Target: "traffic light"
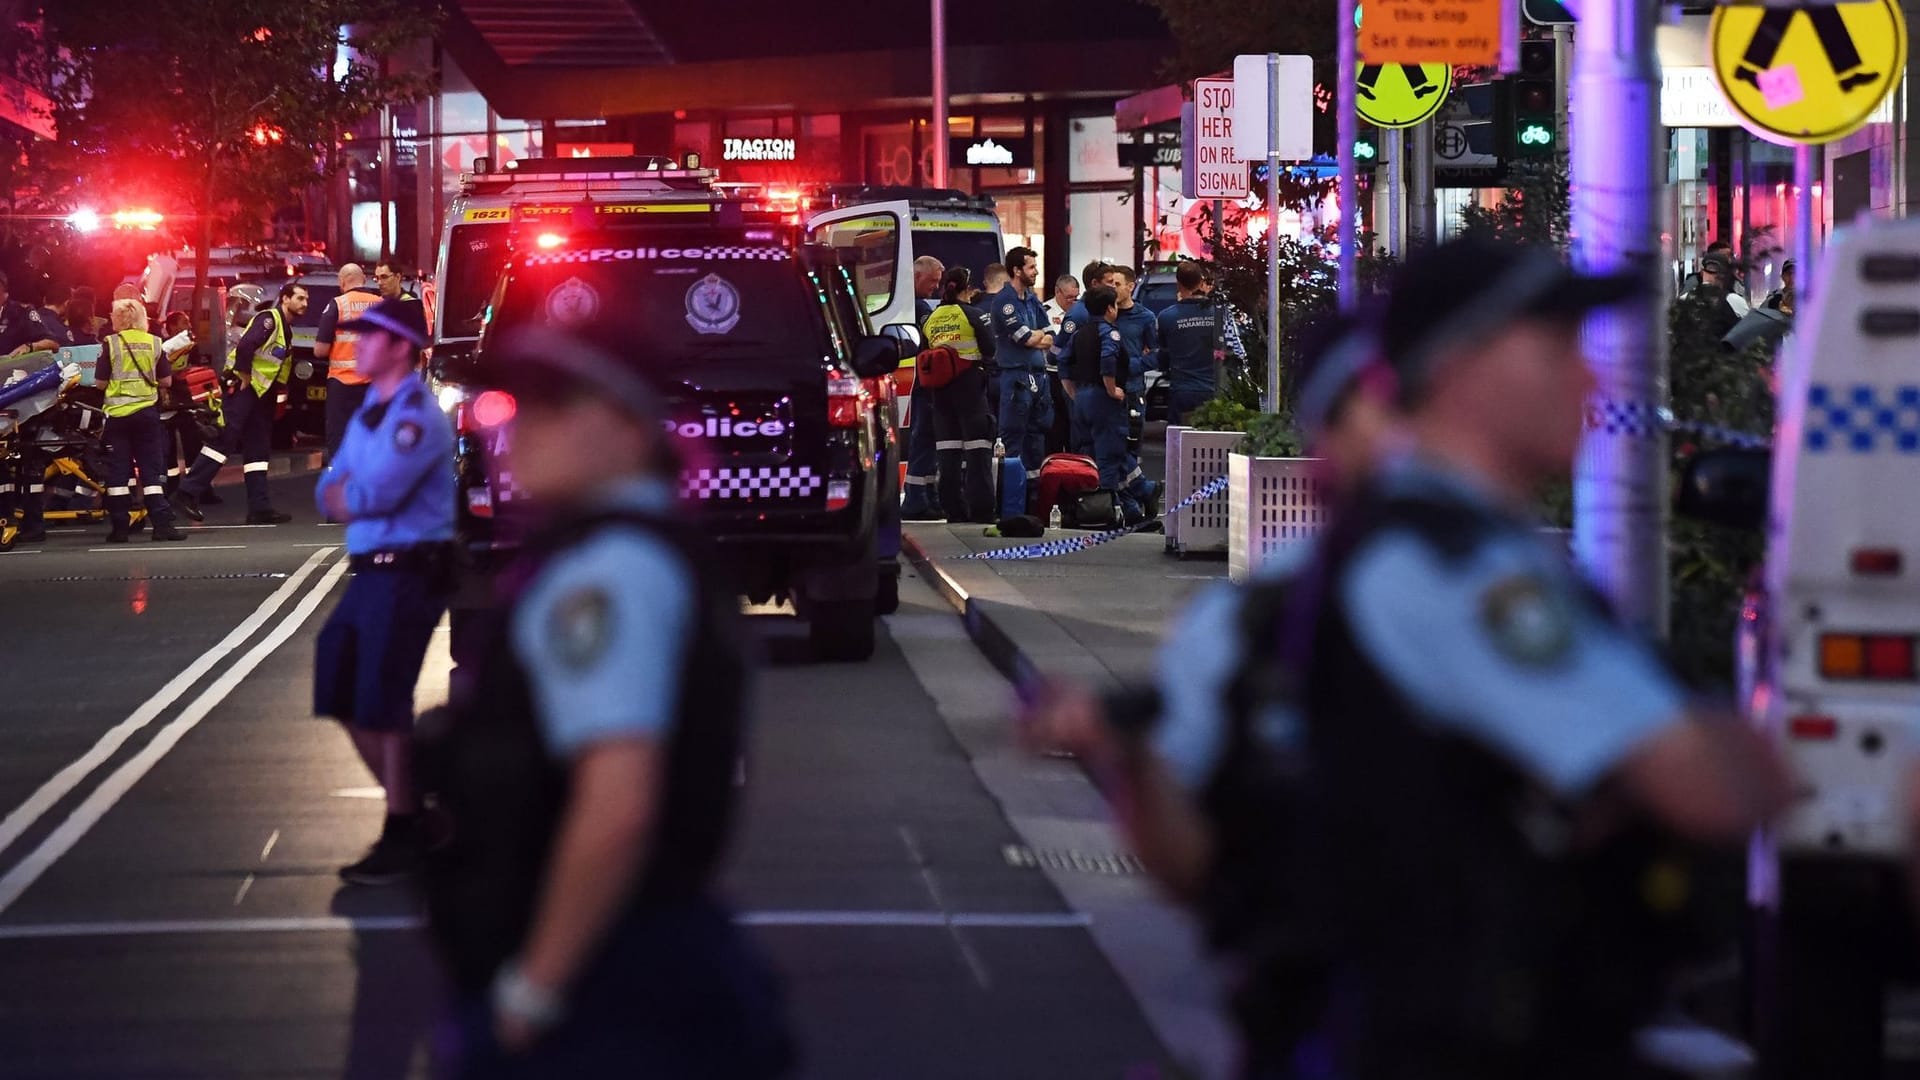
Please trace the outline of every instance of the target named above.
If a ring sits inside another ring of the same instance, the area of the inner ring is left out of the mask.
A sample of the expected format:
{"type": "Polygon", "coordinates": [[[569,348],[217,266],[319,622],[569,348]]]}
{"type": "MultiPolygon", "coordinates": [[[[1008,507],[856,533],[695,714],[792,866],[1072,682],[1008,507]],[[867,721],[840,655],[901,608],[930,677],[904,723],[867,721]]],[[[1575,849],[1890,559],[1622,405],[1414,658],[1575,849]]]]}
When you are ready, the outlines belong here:
{"type": "Polygon", "coordinates": [[[1378,129],[1369,124],[1360,123],[1353,151],[1353,155],[1356,166],[1365,167],[1377,164],[1380,160],[1380,142],[1378,129]]]}
{"type": "Polygon", "coordinates": [[[1509,160],[1550,158],[1560,151],[1558,48],[1551,38],[1520,41],[1519,71],[1498,82],[1496,125],[1500,133],[1501,156],[1509,160]]]}

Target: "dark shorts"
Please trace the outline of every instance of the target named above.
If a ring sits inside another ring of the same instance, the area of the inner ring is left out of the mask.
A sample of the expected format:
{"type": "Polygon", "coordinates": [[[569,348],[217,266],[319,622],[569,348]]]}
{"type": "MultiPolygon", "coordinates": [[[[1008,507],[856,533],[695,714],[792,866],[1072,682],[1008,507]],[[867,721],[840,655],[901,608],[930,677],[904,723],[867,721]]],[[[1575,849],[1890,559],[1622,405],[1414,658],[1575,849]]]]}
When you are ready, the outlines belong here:
{"type": "Polygon", "coordinates": [[[354,573],[342,599],[322,629],[317,643],[314,686],[316,715],[334,717],[358,729],[382,732],[408,732],[412,730],[414,690],[434,630],[447,608],[447,596],[428,574],[410,571],[368,570],[354,573]]]}

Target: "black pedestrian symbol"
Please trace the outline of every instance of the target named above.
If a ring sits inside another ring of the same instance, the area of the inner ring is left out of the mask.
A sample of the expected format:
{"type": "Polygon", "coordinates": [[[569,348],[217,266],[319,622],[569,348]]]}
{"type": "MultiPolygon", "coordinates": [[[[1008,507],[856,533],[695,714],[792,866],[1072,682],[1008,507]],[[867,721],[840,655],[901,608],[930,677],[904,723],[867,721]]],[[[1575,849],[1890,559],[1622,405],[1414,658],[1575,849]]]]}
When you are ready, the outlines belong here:
{"type": "Polygon", "coordinates": [[[1363,66],[1358,78],[1359,94],[1370,101],[1375,100],[1374,87],[1387,66],[1401,67],[1416,100],[1425,98],[1437,92],[1439,88],[1430,82],[1421,65],[1383,65],[1376,64],[1363,66]]]}
{"type": "Polygon", "coordinates": [[[1810,18],[1822,49],[1837,79],[1840,90],[1845,93],[1878,82],[1880,74],[1861,70],[1864,62],[1836,5],[1816,5],[1802,8],[1769,7],[1760,22],[1734,76],[1760,88],[1759,74],[1770,68],[1795,17],[1803,13],[1810,18]]]}

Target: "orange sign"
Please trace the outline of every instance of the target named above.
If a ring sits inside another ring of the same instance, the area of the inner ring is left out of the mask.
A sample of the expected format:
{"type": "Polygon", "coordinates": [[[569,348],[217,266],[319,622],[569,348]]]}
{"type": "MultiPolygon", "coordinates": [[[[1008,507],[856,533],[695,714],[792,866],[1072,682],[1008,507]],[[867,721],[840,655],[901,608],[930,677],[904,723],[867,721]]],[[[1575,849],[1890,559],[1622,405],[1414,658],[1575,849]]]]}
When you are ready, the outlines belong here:
{"type": "Polygon", "coordinates": [[[1405,64],[1498,65],[1502,40],[1502,0],[1365,0],[1364,20],[1357,34],[1358,54],[1363,64],[1405,64]]]}

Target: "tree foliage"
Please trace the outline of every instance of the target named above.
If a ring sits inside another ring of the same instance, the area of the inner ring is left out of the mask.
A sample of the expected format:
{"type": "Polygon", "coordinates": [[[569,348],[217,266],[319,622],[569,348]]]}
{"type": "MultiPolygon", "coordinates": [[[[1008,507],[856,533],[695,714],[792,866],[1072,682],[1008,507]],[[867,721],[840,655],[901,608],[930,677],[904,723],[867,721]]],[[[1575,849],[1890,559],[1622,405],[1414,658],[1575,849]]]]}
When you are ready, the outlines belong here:
{"type": "Polygon", "coordinates": [[[1568,240],[1571,208],[1568,170],[1564,158],[1550,163],[1514,163],[1509,166],[1509,187],[1503,190],[1496,206],[1489,208],[1472,203],[1464,207],[1461,214],[1462,234],[1525,244],[1547,245],[1564,251],[1568,240]]]}
{"type": "Polygon", "coordinates": [[[1149,0],[1163,15],[1177,45],[1161,74],[1170,81],[1180,81],[1230,69],[1237,54],[1274,52],[1314,57],[1317,71],[1332,62],[1335,49],[1334,6],[1290,0],[1250,3],[1245,0],[1149,0]]]}

